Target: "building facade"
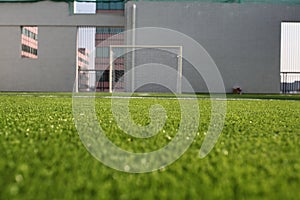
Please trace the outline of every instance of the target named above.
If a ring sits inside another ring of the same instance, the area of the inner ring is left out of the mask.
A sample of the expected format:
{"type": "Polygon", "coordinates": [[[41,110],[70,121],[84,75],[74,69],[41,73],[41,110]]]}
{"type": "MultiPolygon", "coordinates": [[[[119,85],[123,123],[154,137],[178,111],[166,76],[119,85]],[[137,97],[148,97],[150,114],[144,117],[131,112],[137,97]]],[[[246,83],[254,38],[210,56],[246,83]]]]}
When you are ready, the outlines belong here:
{"type": "MultiPolygon", "coordinates": [[[[116,26],[106,26],[104,27],[96,27],[95,43],[96,49],[95,67],[96,71],[96,91],[109,92],[109,78],[110,80],[109,71],[110,64],[109,61],[110,57],[109,46],[112,45],[124,45],[124,36],[123,34],[125,26],[114,27],[116,26]]],[[[106,2],[96,2],[96,13],[107,13],[112,15],[117,14],[124,15],[124,8],[125,2],[121,2],[118,0],[114,0],[106,2]]],[[[113,62],[119,66],[112,71],[113,75],[112,78],[117,79],[123,76],[124,72],[124,61],[122,58],[118,58],[113,62]]],[[[121,81],[116,89],[117,90],[123,90],[121,81]]]]}
{"type": "MultiPolygon", "coordinates": [[[[132,28],[132,17],[130,14],[134,4],[136,8],[135,28],[148,27],[162,27],[177,31],[186,35],[193,39],[204,48],[214,61],[220,72],[224,82],[226,92],[231,93],[234,86],[239,86],[244,93],[280,93],[280,54],[281,22],[300,22],[300,6],[288,4],[246,3],[210,3],[188,2],[144,1],[142,2],[127,2],[126,7],[127,13],[129,13],[126,17],[127,26],[132,28]]],[[[192,66],[188,63],[183,63],[183,76],[188,79],[196,92],[208,92],[206,84],[201,75],[197,74],[195,67],[201,68],[201,66],[192,66]]],[[[188,92],[183,84],[182,92],[188,92]]],[[[147,43],[147,41],[137,41],[137,43],[147,43]]],[[[188,49],[183,49],[183,53],[188,49]]]]}
{"type": "MultiPolygon", "coordinates": [[[[209,54],[216,64],[223,79],[226,92],[230,93],[235,85],[239,85],[244,93],[280,93],[280,48],[281,22],[300,22],[300,5],[295,4],[299,1],[262,0],[258,3],[242,0],[232,3],[205,1],[183,2],[165,1],[129,1],[125,3],[116,1],[102,2],[97,2],[97,13],[81,15],[72,13],[72,2],[42,1],[34,3],[22,3],[12,0],[10,4],[6,1],[1,3],[0,10],[0,41],[2,50],[0,56],[1,67],[0,80],[0,91],[72,91],[78,89],[80,84],[78,80],[80,71],[77,61],[78,51],[77,42],[77,31],[80,26],[96,27],[95,39],[96,57],[90,59],[90,63],[95,59],[96,81],[96,91],[109,91],[109,45],[128,44],[120,33],[119,38],[109,44],[103,44],[104,40],[125,30],[130,30],[134,24],[134,28],[151,27],[167,28],[183,33],[202,45],[209,54]],[[133,21],[133,7],[136,8],[136,16],[133,21]],[[31,28],[36,26],[36,31],[31,28]]],[[[194,66],[183,60],[183,75],[191,84],[196,92],[208,92],[206,85],[201,74],[197,73],[194,66]]],[[[121,79],[126,70],[124,58],[114,60],[114,69],[112,78],[116,81],[121,79]]],[[[191,92],[183,84],[181,92],[191,92]]],[[[136,44],[144,44],[136,35],[136,44]]],[[[144,63],[139,61],[142,57],[136,59],[136,63],[144,63]]],[[[159,74],[163,77],[168,77],[168,74],[159,74]]],[[[182,45],[175,41],[173,45],[182,45]]],[[[189,49],[183,49],[183,53],[189,49]]]]}
{"type": "Polygon", "coordinates": [[[38,58],[38,28],[33,26],[22,26],[21,29],[21,51],[21,56],[25,58],[29,58],[36,59],[38,58]]]}
{"type": "Polygon", "coordinates": [[[117,14],[112,15],[105,13],[91,14],[81,15],[72,13],[72,5],[65,2],[42,1],[33,3],[10,2],[0,3],[0,17],[7,20],[1,20],[0,25],[0,40],[1,44],[0,65],[1,70],[0,77],[0,91],[43,91],[47,92],[64,91],[69,92],[78,86],[78,81],[77,56],[78,48],[76,43],[77,39],[78,26],[114,26],[118,27],[124,25],[124,16],[117,14]],[[22,34],[21,27],[31,27],[33,26],[38,28],[38,59],[27,59],[22,56],[22,34]]]}
{"type": "Polygon", "coordinates": [[[85,48],[78,48],[77,56],[78,78],[78,90],[81,91],[89,91],[90,88],[88,87],[90,86],[89,81],[89,77],[88,72],[90,60],[90,55],[89,50],[88,50],[85,48]]]}

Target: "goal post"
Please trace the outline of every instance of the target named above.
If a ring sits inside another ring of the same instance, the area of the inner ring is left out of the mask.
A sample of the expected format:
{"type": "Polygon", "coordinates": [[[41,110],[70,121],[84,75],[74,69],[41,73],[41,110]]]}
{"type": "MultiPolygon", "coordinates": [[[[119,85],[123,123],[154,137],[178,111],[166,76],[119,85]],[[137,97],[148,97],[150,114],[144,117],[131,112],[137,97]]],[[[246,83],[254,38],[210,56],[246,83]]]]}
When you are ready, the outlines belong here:
{"type": "MultiPolygon", "coordinates": [[[[155,77],[158,82],[165,82],[160,79],[170,79],[170,81],[176,81],[168,84],[177,87],[171,90],[177,92],[175,93],[181,94],[182,90],[182,46],[174,46],[152,45],[109,45],[109,92],[120,91],[128,92],[129,91],[134,92],[136,86],[140,84],[147,79],[149,80],[149,77],[155,77]],[[176,77],[174,77],[174,73],[170,74],[163,74],[163,69],[165,65],[176,70],[176,77]],[[138,67],[144,65],[149,65],[150,70],[138,70],[138,67]],[[127,74],[126,79],[124,79],[124,74],[127,74]]],[[[150,92],[161,92],[158,88],[157,91],[154,86],[150,92]]]]}

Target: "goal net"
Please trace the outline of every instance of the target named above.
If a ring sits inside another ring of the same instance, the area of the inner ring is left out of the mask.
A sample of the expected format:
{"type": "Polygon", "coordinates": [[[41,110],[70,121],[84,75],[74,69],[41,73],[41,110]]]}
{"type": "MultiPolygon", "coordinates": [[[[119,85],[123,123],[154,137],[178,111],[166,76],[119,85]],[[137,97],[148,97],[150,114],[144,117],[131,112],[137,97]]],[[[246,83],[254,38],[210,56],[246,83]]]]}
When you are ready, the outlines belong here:
{"type": "Polygon", "coordinates": [[[149,45],[145,46],[139,45],[132,46],[128,45],[110,45],[110,50],[109,87],[109,92],[133,92],[170,93],[181,93],[182,65],[182,46],[159,46],[149,45]]]}

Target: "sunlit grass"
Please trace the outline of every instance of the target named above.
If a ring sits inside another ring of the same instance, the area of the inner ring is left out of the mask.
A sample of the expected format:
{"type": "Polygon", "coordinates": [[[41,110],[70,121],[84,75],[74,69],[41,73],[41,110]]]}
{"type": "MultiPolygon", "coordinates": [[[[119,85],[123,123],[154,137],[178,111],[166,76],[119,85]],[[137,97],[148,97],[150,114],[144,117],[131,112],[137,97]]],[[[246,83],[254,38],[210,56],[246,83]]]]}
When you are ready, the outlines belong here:
{"type": "MultiPolygon", "coordinates": [[[[227,105],[227,113],[225,125],[217,144],[207,157],[199,159],[199,151],[208,127],[210,114],[210,101],[206,98],[199,98],[199,103],[201,114],[199,130],[194,141],[186,153],[173,164],[156,172],[141,174],[130,174],[116,171],[102,164],[90,155],[81,142],[73,122],[71,93],[55,93],[51,94],[37,93],[0,93],[0,199],[297,199],[300,195],[300,128],[300,102],[285,100],[228,100],[227,105]]],[[[145,141],[128,136],[118,129],[111,112],[109,98],[96,98],[96,107],[98,118],[107,134],[114,143],[127,150],[142,152],[152,151],[167,144],[176,133],[180,120],[180,114],[177,101],[173,99],[134,99],[130,101],[130,109],[133,120],[138,124],[146,126],[149,122],[148,109],[151,105],[159,103],[166,109],[168,116],[164,129],[156,136],[145,141]]],[[[249,98],[264,98],[297,100],[298,96],[268,95],[248,95],[249,98]]],[[[247,95],[228,95],[233,98],[247,95]]]]}

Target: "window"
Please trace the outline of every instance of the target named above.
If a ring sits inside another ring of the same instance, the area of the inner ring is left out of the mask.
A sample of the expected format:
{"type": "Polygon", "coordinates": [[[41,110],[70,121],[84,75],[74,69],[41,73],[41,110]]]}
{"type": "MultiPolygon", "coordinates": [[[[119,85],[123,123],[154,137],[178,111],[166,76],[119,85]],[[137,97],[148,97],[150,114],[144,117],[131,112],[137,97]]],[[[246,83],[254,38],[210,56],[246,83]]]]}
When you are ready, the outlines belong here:
{"type": "Polygon", "coordinates": [[[124,28],[122,27],[97,27],[96,29],[96,33],[99,34],[118,34],[123,32],[124,30],[124,28]]]}
{"type": "Polygon", "coordinates": [[[37,59],[38,57],[38,27],[34,26],[22,26],[21,29],[21,56],[24,57],[28,58],[37,59]]]}
{"type": "Polygon", "coordinates": [[[88,65],[90,63],[88,61],[80,57],[79,56],[78,61],[83,62],[83,63],[88,65]]]}
{"type": "Polygon", "coordinates": [[[124,74],[124,70],[114,70],[114,76],[115,82],[121,81],[121,82],[125,81],[123,79],[124,74]]]}
{"type": "Polygon", "coordinates": [[[80,2],[74,1],[74,13],[77,14],[95,14],[96,12],[96,1],[92,2],[93,1],[82,2],[84,1],[80,2]]]}
{"type": "Polygon", "coordinates": [[[107,47],[98,47],[100,48],[96,48],[96,56],[99,58],[108,58],[109,56],[109,48],[107,47]]]}
{"type": "Polygon", "coordinates": [[[110,2],[97,2],[96,9],[99,10],[124,10],[124,2],[116,1],[115,2],[111,0],[110,2]]]}
{"type": "Polygon", "coordinates": [[[101,71],[97,71],[97,78],[98,82],[108,82],[109,80],[109,70],[99,70],[101,71]]]}

